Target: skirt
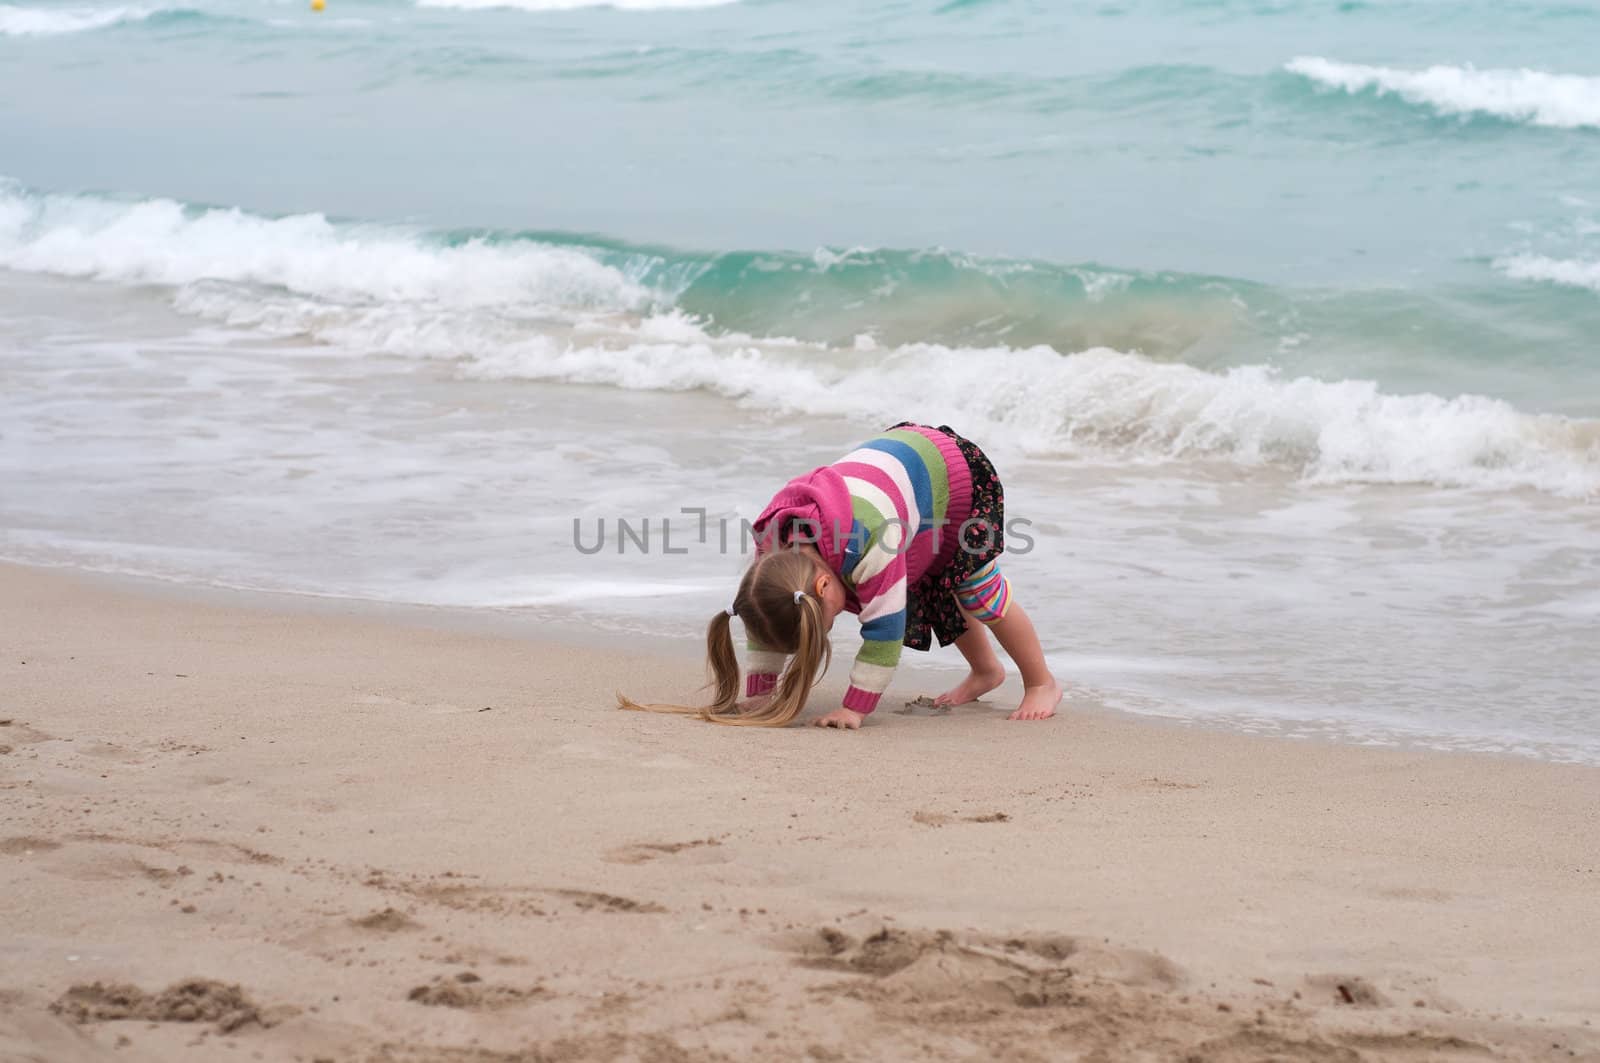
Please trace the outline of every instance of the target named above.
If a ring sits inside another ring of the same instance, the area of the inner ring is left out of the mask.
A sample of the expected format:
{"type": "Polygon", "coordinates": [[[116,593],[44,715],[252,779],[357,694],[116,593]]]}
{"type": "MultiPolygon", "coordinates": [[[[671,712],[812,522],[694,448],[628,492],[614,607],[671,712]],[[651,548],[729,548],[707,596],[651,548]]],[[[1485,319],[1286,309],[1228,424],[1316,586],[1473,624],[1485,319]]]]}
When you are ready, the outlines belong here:
{"type": "MultiPolygon", "coordinates": [[[[952,438],[965,458],[971,475],[971,515],[957,551],[944,567],[927,572],[907,590],[907,623],[903,643],[908,648],[927,651],[934,636],[942,647],[950,644],[966,632],[969,622],[956,601],[956,587],[1003,552],[1004,508],[1003,487],[990,461],[979,447],[942,424],[937,430],[952,438]]],[[[892,427],[903,427],[913,422],[903,422],[892,427]]]]}

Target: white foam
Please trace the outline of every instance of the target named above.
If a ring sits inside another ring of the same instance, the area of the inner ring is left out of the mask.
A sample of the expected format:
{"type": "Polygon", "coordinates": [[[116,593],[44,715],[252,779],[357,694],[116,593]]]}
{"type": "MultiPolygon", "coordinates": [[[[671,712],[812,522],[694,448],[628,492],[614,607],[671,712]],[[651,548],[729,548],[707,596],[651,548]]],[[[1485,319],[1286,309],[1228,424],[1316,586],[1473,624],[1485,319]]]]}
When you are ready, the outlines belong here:
{"type": "Polygon", "coordinates": [[[1223,459],[1246,465],[1285,464],[1312,480],[1326,482],[1415,483],[1498,488],[1530,487],[1580,498],[1600,491],[1600,422],[1525,414],[1498,400],[1474,396],[1386,395],[1371,381],[1326,382],[1308,378],[1287,379],[1266,367],[1252,366],[1214,373],[1102,348],[1065,356],[1047,347],[972,349],[915,344],[879,352],[869,363],[802,345],[782,347],[744,337],[655,341],[647,321],[635,343],[562,344],[543,337],[479,352],[462,370],[469,375],[556,380],[655,390],[704,389],[774,410],[882,420],[913,409],[919,418],[972,425],[971,432],[1033,453],[1112,454],[1123,460],[1223,459]]]}
{"type": "Polygon", "coordinates": [[[192,210],[170,200],[124,203],[83,196],[35,196],[0,187],[0,266],[16,270],[139,284],[186,285],[209,280],[268,285],[335,302],[370,302],[452,307],[512,305],[526,312],[559,307],[635,308],[647,304],[650,294],[623,274],[578,251],[523,240],[499,245],[476,239],[446,247],[417,233],[393,227],[335,225],[318,213],[270,219],[231,209],[192,210]]]}
{"type": "Polygon", "coordinates": [[[451,8],[473,10],[498,9],[513,9],[536,12],[567,11],[588,8],[610,8],[626,11],[648,11],[698,9],[722,6],[738,2],[738,0],[417,0],[417,7],[451,8]]]}
{"type": "Polygon", "coordinates": [[[1418,71],[1344,63],[1319,57],[1299,57],[1286,64],[1286,69],[1320,84],[1352,94],[1374,89],[1379,95],[1393,93],[1411,103],[1428,106],[1445,115],[1481,114],[1555,128],[1600,128],[1600,77],[1556,74],[1527,69],[1479,69],[1469,66],[1435,65],[1418,71]]]}
{"type": "MultiPolygon", "coordinates": [[[[459,372],[469,377],[597,384],[635,390],[708,391],[773,411],[879,420],[912,410],[929,422],[958,421],[986,440],[1036,454],[1112,455],[1131,461],[1227,460],[1244,465],[1287,465],[1309,480],[1326,482],[1416,483],[1495,488],[1531,487],[1577,498],[1600,492],[1600,422],[1526,413],[1484,396],[1386,395],[1372,382],[1287,378],[1257,365],[1216,373],[1101,348],[1067,356],[1047,347],[971,349],[920,344],[874,350],[872,359],[795,340],[709,335],[680,313],[651,316],[635,326],[581,327],[570,335],[510,334],[471,319],[413,321],[398,313],[370,313],[307,325],[332,342],[410,356],[463,358],[459,372]]],[[[190,312],[225,313],[220,304],[189,303],[190,312]]]]}
{"type": "Polygon", "coordinates": [[[1600,261],[1591,261],[1560,259],[1534,255],[1517,255],[1500,258],[1495,264],[1505,275],[1514,279],[1550,282],[1564,286],[1584,288],[1600,293],[1600,261]]]}
{"type": "Polygon", "coordinates": [[[0,36],[54,36],[98,30],[122,23],[141,21],[150,17],[161,9],[141,7],[119,6],[102,8],[73,6],[32,7],[4,4],[0,4],[0,36]]]}

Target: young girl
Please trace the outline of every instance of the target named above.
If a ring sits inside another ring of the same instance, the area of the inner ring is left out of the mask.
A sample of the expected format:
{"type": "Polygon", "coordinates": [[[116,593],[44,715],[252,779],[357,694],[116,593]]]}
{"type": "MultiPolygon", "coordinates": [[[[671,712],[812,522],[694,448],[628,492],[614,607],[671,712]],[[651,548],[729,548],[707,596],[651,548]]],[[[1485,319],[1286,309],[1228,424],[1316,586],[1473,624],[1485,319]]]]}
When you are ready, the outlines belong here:
{"type": "Polygon", "coordinates": [[[624,707],[697,713],[717,723],[783,727],[799,713],[832,656],[827,635],[840,612],[859,613],[863,638],[841,706],[814,722],[820,726],[856,729],[875,708],[890,682],[903,645],[927,651],[933,634],[942,646],[954,642],[971,668],[967,678],[934,700],[944,706],[973,702],[1002,683],[1006,674],[986,634],[991,630],[1023,675],[1024,696],[1009,720],[1052,717],[1063,691],[1047,667],[1033,626],[996,562],[1003,549],[1003,490],[992,466],[980,449],[945,426],[935,428],[904,422],[862,444],[843,459],[788,482],[753,524],[758,557],[746,572],[729,607],[712,618],[706,638],[716,700],[706,709],[641,705],[622,699],[624,707]],[[729,626],[738,616],[747,635],[749,671],[740,701],[740,673],[729,626]]]}

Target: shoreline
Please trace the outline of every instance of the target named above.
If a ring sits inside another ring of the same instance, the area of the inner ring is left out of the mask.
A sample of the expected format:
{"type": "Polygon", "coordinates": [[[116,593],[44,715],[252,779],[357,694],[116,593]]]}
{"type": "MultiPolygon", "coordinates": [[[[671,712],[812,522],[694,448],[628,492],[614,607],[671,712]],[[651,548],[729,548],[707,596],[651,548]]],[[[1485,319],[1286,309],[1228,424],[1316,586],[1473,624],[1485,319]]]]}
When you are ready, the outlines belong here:
{"type": "Polygon", "coordinates": [[[116,578],[0,564],[2,785],[10,796],[3,883],[22,917],[2,939],[0,1058],[459,1060],[1049,1058],[1071,1053],[1201,1059],[1600,1058],[1599,842],[1592,825],[1600,769],[1510,757],[1264,738],[1107,711],[1065,712],[1044,726],[1004,724],[1005,700],[933,718],[880,711],[862,733],[730,729],[613,709],[611,690],[663,699],[690,695],[701,679],[698,655],[461,628],[387,604],[288,609],[278,596],[176,587],[164,595],[116,578]],[[72,1022],[48,1008],[73,986],[126,981],[152,994],[185,977],[240,985],[260,1016],[226,1033],[205,1022],[72,1022]]]}
{"type": "MultiPolygon", "coordinates": [[[[56,574],[115,592],[171,602],[358,619],[422,630],[537,641],[582,649],[641,655],[663,664],[702,659],[701,635],[675,637],[611,628],[593,614],[565,612],[556,607],[441,605],[290,590],[250,588],[81,567],[68,562],[50,564],[0,559],[0,573],[8,569],[56,574]]],[[[1066,668],[1061,668],[1068,694],[1062,712],[1095,715],[1152,726],[1298,744],[1488,758],[1600,769],[1600,764],[1528,746],[1523,750],[1466,748],[1443,743],[1467,741],[1464,735],[1435,734],[1386,723],[1383,738],[1359,738],[1355,720],[1299,720],[1289,717],[1221,714],[1214,716],[1168,714],[1121,708],[1092,701],[1066,668]]],[[[943,690],[964,667],[953,647],[935,647],[931,653],[905,655],[897,672],[907,696],[885,695],[885,707],[913,698],[905,679],[928,682],[927,694],[943,690]]],[[[1007,661],[1007,681],[986,700],[1000,702],[1021,697],[1021,686],[1007,661]]],[[[835,661],[845,663],[852,635],[835,642],[835,661]]]]}

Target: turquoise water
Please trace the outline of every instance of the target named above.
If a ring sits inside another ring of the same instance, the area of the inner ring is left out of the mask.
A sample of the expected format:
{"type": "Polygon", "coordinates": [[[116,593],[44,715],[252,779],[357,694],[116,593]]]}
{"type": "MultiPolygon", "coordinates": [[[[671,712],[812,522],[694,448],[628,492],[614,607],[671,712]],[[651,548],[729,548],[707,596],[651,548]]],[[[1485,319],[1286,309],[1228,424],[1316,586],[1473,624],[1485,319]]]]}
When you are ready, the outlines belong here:
{"type": "Polygon", "coordinates": [[[1130,0],[1087,5],[947,0],[877,4],[780,0],[329,1],[320,15],[299,2],[0,3],[0,556],[187,580],[515,611],[689,636],[737,572],[738,558],[578,558],[569,543],[573,517],[754,512],[781,481],[901,417],[957,425],[999,460],[1014,508],[1045,528],[1039,551],[1017,559],[1054,659],[1085,697],[1120,708],[1274,729],[1600,760],[1600,664],[1600,344],[1600,7],[1569,3],[1130,0]]]}
{"type": "Polygon", "coordinates": [[[1213,366],[1271,361],[1293,372],[1364,376],[1397,391],[1481,392],[1576,416],[1600,414],[1600,361],[1592,353],[1600,259],[1600,69],[1588,44],[1600,30],[1600,8],[1570,4],[1142,2],[1100,4],[740,2],[698,7],[638,2],[636,11],[533,0],[501,7],[336,0],[319,16],[300,3],[0,5],[0,172],[35,190],[168,198],[276,215],[310,212],[452,232],[597,234],[690,263],[736,251],[685,293],[684,306],[745,331],[831,339],[875,328],[893,341],[1049,343],[1064,351],[1100,344],[1213,366]],[[827,247],[950,251],[1030,271],[1004,285],[988,274],[878,251],[880,267],[829,275],[815,305],[796,305],[810,278],[763,276],[772,252],[827,247]],[[1083,308],[1081,286],[1062,265],[1117,271],[1144,281],[1111,305],[1083,308]],[[1394,84],[1348,91],[1329,79],[1361,70],[1394,84]],[[1308,56],[1336,65],[1334,73],[1290,69],[1308,56]],[[1437,64],[1438,84],[1396,83],[1437,64]]]}

